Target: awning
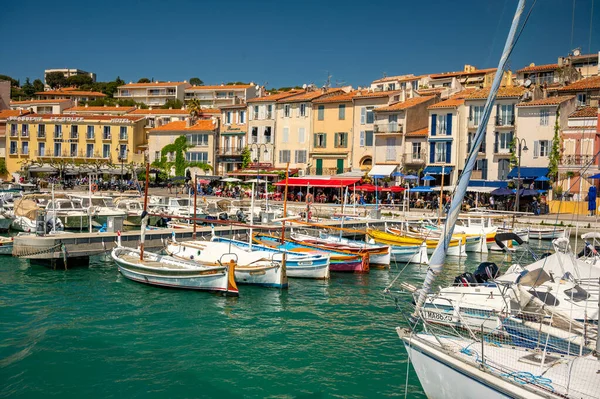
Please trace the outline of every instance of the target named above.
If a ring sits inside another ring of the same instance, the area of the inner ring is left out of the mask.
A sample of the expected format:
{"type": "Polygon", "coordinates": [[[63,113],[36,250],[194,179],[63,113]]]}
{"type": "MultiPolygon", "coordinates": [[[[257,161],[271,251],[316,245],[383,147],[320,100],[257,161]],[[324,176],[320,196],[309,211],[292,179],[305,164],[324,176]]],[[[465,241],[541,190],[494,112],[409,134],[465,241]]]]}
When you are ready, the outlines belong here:
{"type": "MultiPolygon", "coordinates": [[[[549,173],[549,169],[546,167],[520,167],[520,175],[521,179],[534,179],[541,176],[545,176],[549,173]]],[[[518,170],[519,168],[515,167],[509,173],[507,177],[510,179],[518,177],[518,170]]]]}
{"type": "Polygon", "coordinates": [[[410,193],[416,192],[418,193],[429,192],[433,192],[432,187],[424,186],[418,186],[416,187],[410,188],[410,193]]]}
{"type": "Polygon", "coordinates": [[[449,174],[453,171],[453,166],[426,166],[423,172],[424,174],[428,174],[441,175],[443,171],[444,176],[445,175],[449,174]]]}
{"type": "Polygon", "coordinates": [[[496,188],[505,187],[509,186],[507,181],[497,181],[477,180],[470,180],[468,186],[471,187],[491,187],[496,188]]]}
{"type": "Polygon", "coordinates": [[[56,173],[57,171],[57,169],[53,167],[47,166],[32,166],[28,168],[29,172],[48,173],[56,173]]]}
{"type": "Polygon", "coordinates": [[[397,167],[397,165],[374,165],[370,171],[369,170],[368,176],[379,176],[390,177],[392,173],[394,173],[397,167]]]}
{"type": "MultiPolygon", "coordinates": [[[[306,186],[324,188],[336,188],[349,186],[355,184],[361,180],[360,178],[342,178],[344,179],[336,178],[331,179],[311,178],[292,178],[294,177],[288,179],[288,186],[306,186]]],[[[275,183],[276,186],[286,186],[286,181],[284,180],[279,182],[275,183]]]]}

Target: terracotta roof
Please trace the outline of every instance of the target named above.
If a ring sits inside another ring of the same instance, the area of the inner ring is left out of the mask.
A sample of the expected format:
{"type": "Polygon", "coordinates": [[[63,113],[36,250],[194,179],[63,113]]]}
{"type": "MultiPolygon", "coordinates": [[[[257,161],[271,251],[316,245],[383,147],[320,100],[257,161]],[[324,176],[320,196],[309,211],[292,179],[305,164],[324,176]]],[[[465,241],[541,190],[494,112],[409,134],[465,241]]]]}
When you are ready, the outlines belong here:
{"type": "Polygon", "coordinates": [[[593,76],[578,81],[571,84],[561,88],[557,91],[580,91],[592,89],[600,89],[600,76],[593,76]]]}
{"type": "Polygon", "coordinates": [[[464,99],[476,91],[476,89],[471,88],[467,88],[455,94],[449,98],[441,102],[432,105],[428,107],[428,109],[449,108],[454,108],[463,104],[464,104],[464,99]]]}
{"type": "Polygon", "coordinates": [[[11,100],[10,105],[31,104],[48,104],[53,103],[53,104],[57,103],[70,102],[72,101],[69,99],[47,99],[45,100],[32,100],[16,101],[12,101],[11,100]]]}
{"type": "Polygon", "coordinates": [[[408,132],[404,135],[407,137],[424,137],[428,135],[428,127],[426,127],[415,131],[409,132],[408,132]]]}
{"type": "Polygon", "coordinates": [[[431,74],[430,77],[432,79],[437,79],[449,77],[455,77],[475,75],[484,74],[494,72],[498,69],[496,68],[488,68],[486,69],[478,69],[474,71],[470,72],[461,71],[455,72],[448,72],[436,74],[431,74]]]}
{"type": "Polygon", "coordinates": [[[355,92],[351,92],[347,93],[343,92],[342,93],[331,95],[330,96],[326,95],[322,97],[318,98],[313,101],[315,103],[330,103],[347,102],[351,102],[355,95],[355,92]]]}
{"type": "Polygon", "coordinates": [[[130,114],[139,115],[189,115],[189,110],[182,109],[176,108],[178,109],[162,109],[136,109],[128,113],[130,114]]]}
{"type": "Polygon", "coordinates": [[[74,118],[81,119],[84,121],[108,121],[116,119],[125,120],[125,119],[134,122],[139,121],[145,118],[142,116],[123,115],[119,116],[113,115],[84,115],[62,114],[37,114],[30,114],[27,116],[34,117],[42,118],[45,120],[49,120],[52,118],[68,118],[72,119],[74,118]]]}
{"type": "Polygon", "coordinates": [[[323,96],[327,96],[336,93],[340,93],[342,89],[329,89],[328,91],[324,91],[319,89],[312,91],[304,91],[300,93],[293,96],[284,98],[278,101],[279,103],[296,102],[308,101],[312,101],[319,98],[323,96]]]}
{"type": "Polygon", "coordinates": [[[362,90],[358,90],[354,92],[354,98],[358,99],[365,98],[383,98],[395,95],[401,93],[401,90],[387,91],[371,91],[364,89],[362,90]]]}
{"type": "Polygon", "coordinates": [[[555,70],[559,68],[558,64],[546,64],[544,65],[539,65],[529,66],[516,71],[517,73],[530,72],[535,72],[544,71],[555,70]]]}
{"type": "MultiPolygon", "coordinates": [[[[502,98],[519,97],[523,95],[525,91],[525,88],[518,86],[508,86],[500,87],[497,94],[497,98],[502,98]]],[[[466,99],[485,99],[489,96],[490,88],[485,88],[477,90],[468,96],[466,99]]]]}
{"type": "Polygon", "coordinates": [[[23,116],[29,114],[29,111],[19,110],[0,110],[0,119],[5,119],[9,117],[19,116],[23,116]]]}
{"type": "Polygon", "coordinates": [[[568,96],[559,96],[549,97],[545,99],[535,100],[534,101],[518,103],[517,106],[522,107],[546,106],[549,105],[558,105],[564,102],[576,97],[571,95],[572,96],[566,95],[568,96]]]}
{"type": "Polygon", "coordinates": [[[126,113],[130,113],[132,111],[136,110],[136,107],[132,106],[76,106],[63,110],[66,112],[117,112],[121,111],[126,113]]]}
{"type": "Polygon", "coordinates": [[[34,93],[37,95],[58,95],[79,96],[87,96],[102,97],[106,97],[105,93],[90,91],[85,91],[73,89],[60,89],[56,90],[52,90],[39,92],[34,93]]]}
{"type": "Polygon", "coordinates": [[[435,95],[440,94],[446,89],[444,88],[430,88],[428,89],[421,89],[417,90],[417,93],[421,95],[435,95]]]}
{"type": "Polygon", "coordinates": [[[394,104],[384,107],[375,108],[374,110],[377,112],[385,112],[403,110],[417,105],[428,101],[435,98],[435,96],[426,96],[422,97],[415,97],[407,100],[403,102],[398,102],[394,104]]]}
{"type": "Polygon", "coordinates": [[[208,85],[192,86],[185,89],[186,93],[188,91],[194,91],[215,90],[238,89],[246,89],[251,88],[256,86],[252,85],[248,84],[249,85],[208,85]]]}
{"type": "Polygon", "coordinates": [[[428,75],[422,75],[416,76],[412,75],[400,75],[396,76],[392,76],[386,77],[379,79],[373,81],[373,83],[380,83],[392,81],[399,82],[403,82],[415,80],[416,80],[428,75]]]}
{"type": "Polygon", "coordinates": [[[220,109],[214,108],[204,108],[202,109],[201,110],[201,114],[219,114],[221,113],[220,109]]]}
{"type": "Polygon", "coordinates": [[[221,110],[226,109],[235,109],[246,108],[247,106],[247,104],[243,102],[239,104],[235,104],[225,105],[219,107],[221,110]]]}
{"type": "Polygon", "coordinates": [[[574,118],[593,117],[598,117],[599,114],[598,107],[585,107],[576,111],[569,115],[569,118],[574,118]]]}
{"type": "Polygon", "coordinates": [[[290,90],[292,91],[285,92],[281,92],[265,96],[253,98],[251,99],[247,99],[247,103],[262,102],[274,102],[278,100],[304,92],[305,91],[297,90],[290,90]]]}
{"type": "Polygon", "coordinates": [[[186,127],[186,121],[176,121],[168,123],[150,130],[150,132],[157,131],[211,131],[216,129],[216,127],[212,120],[198,120],[195,124],[189,127],[186,127]]]}
{"type": "Polygon", "coordinates": [[[120,88],[134,88],[155,87],[169,87],[182,85],[186,84],[190,84],[186,82],[151,82],[149,83],[131,83],[119,86],[117,87],[120,88]]]}

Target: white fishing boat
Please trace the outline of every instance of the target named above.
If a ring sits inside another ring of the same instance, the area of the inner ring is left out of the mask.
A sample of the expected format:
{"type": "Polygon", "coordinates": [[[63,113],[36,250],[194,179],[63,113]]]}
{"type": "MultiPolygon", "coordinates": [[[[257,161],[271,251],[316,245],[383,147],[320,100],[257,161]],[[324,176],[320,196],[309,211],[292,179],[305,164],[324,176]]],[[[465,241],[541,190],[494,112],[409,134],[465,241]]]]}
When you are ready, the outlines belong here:
{"type": "Polygon", "coordinates": [[[12,255],[13,243],[13,238],[11,237],[0,237],[0,255],[12,255]]]}
{"type": "Polygon", "coordinates": [[[111,251],[111,256],[116,263],[121,274],[131,280],[142,283],[162,287],[187,289],[222,293],[227,296],[239,296],[234,276],[234,263],[215,266],[204,266],[192,261],[188,261],[149,252],[145,252],[140,260],[140,250],[118,246],[111,251]]]}
{"type": "Polygon", "coordinates": [[[100,224],[108,223],[107,222],[108,217],[126,217],[126,211],[117,208],[112,197],[95,195],[91,196],[81,195],[69,195],[70,198],[81,203],[82,208],[88,211],[96,222],[100,224]]]}
{"type": "Polygon", "coordinates": [[[52,201],[52,196],[48,194],[28,194],[16,200],[14,204],[14,218],[11,224],[11,229],[22,232],[34,233],[38,230],[37,223],[38,216],[43,219],[44,227],[41,229],[45,232],[56,231],[64,231],[64,225],[62,220],[53,213],[47,213],[46,208],[47,204],[52,201]]]}
{"type": "Polygon", "coordinates": [[[553,240],[565,236],[566,229],[562,228],[557,228],[551,227],[547,228],[537,227],[529,227],[529,239],[548,240],[553,240]]]}
{"type": "MultiPolygon", "coordinates": [[[[115,204],[116,208],[126,214],[126,220],[127,224],[134,226],[141,226],[141,216],[143,212],[143,205],[138,199],[125,197],[120,197],[115,199],[115,204]]],[[[154,226],[159,218],[151,216],[149,219],[149,224],[154,226]]]]}
{"type": "Polygon", "coordinates": [[[279,288],[287,288],[288,284],[285,263],[272,260],[272,253],[264,252],[254,252],[236,251],[232,248],[232,244],[213,241],[195,241],[177,242],[173,240],[168,245],[166,249],[167,253],[176,258],[182,259],[191,260],[206,266],[213,266],[222,263],[235,263],[235,279],[237,283],[279,288]]]}

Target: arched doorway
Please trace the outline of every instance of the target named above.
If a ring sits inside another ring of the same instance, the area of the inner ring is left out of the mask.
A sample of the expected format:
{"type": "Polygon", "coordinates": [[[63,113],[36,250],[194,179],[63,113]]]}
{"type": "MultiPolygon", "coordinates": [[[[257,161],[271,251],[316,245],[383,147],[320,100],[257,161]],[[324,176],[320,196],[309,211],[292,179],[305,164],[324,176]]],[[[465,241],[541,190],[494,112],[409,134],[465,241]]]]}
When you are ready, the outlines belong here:
{"type": "Polygon", "coordinates": [[[372,157],[370,156],[366,156],[361,159],[359,164],[361,170],[370,170],[372,167],[372,157]]]}

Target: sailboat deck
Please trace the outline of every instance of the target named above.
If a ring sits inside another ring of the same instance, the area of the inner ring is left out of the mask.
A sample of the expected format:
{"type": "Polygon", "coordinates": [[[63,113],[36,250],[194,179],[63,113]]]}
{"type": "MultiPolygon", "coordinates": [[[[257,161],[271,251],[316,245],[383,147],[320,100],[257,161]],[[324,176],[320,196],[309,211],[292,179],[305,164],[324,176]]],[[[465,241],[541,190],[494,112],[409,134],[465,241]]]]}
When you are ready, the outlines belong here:
{"type": "Polygon", "coordinates": [[[139,260],[139,256],[130,255],[128,254],[120,255],[120,258],[129,263],[149,267],[165,269],[170,269],[189,270],[189,267],[185,267],[185,266],[174,263],[164,263],[156,261],[144,259],[143,261],[139,260]]]}

